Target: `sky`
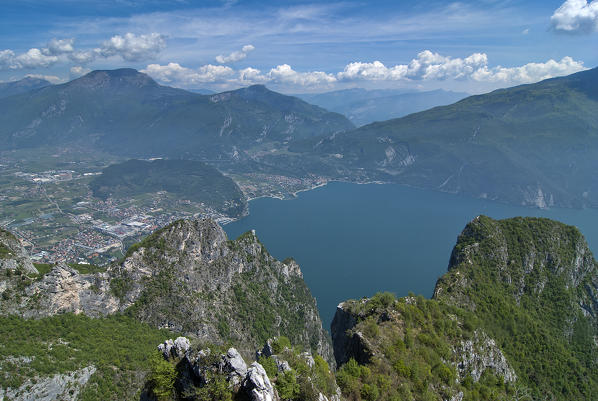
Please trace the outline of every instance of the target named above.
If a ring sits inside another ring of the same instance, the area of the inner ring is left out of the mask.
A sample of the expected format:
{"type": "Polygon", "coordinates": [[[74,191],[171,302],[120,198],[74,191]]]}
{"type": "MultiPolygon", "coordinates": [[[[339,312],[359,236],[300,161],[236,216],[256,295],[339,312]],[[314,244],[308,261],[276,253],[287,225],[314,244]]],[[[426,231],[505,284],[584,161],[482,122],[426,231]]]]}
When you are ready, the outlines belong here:
{"type": "Polygon", "coordinates": [[[27,76],[43,77],[54,83],[66,82],[92,70],[131,67],[148,74],[162,84],[189,89],[227,90],[260,83],[283,93],[322,92],[353,87],[421,90],[442,89],[478,93],[568,74],[598,66],[598,0],[536,0],[417,1],[405,0],[383,1],[221,0],[194,1],[188,0],[11,0],[0,0],[0,82],[14,81],[27,76]]]}

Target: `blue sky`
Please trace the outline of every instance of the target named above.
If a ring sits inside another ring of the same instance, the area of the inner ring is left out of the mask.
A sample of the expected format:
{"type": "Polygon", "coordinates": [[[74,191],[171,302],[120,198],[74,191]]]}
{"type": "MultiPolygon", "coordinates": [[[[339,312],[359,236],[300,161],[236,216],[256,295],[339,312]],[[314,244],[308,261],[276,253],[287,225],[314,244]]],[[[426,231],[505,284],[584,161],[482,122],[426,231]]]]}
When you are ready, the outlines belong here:
{"type": "Polygon", "coordinates": [[[156,1],[114,0],[11,1],[1,0],[0,5],[0,81],[11,81],[28,75],[45,76],[57,83],[72,79],[90,70],[131,67],[144,71],[162,83],[185,88],[230,89],[257,83],[288,93],[315,92],[351,87],[384,88],[452,89],[475,93],[570,73],[598,65],[598,1],[575,0],[513,1],[506,0],[450,1],[345,1],[334,2],[296,1],[156,1]]]}

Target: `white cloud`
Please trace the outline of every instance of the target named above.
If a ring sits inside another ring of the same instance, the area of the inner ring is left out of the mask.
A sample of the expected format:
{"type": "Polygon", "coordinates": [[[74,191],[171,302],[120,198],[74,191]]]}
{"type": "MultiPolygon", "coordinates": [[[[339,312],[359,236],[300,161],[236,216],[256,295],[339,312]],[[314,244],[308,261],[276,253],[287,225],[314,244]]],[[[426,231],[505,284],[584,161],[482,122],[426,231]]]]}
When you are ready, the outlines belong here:
{"type": "Polygon", "coordinates": [[[544,63],[530,63],[523,66],[507,68],[499,66],[492,68],[488,67],[488,56],[483,53],[475,53],[465,58],[452,58],[425,50],[407,64],[402,64],[388,67],[379,61],[368,63],[356,62],[348,64],[343,71],[337,74],[338,79],[344,81],[366,80],[371,81],[427,80],[463,80],[470,79],[481,82],[529,83],[552,77],[570,74],[585,69],[582,62],[576,61],[569,57],[564,57],[561,61],[549,60],[544,63]]]}
{"type": "Polygon", "coordinates": [[[156,56],[166,45],[164,36],[157,33],[153,33],[146,35],[137,35],[128,32],[124,36],[116,35],[103,42],[101,47],[85,50],[77,50],[74,46],[74,39],[51,39],[44,48],[32,48],[25,52],[18,55],[11,49],[0,50],[0,69],[46,68],[58,62],[72,61],[78,64],[87,64],[99,58],[118,56],[127,61],[138,61],[156,56]]]}
{"type": "Polygon", "coordinates": [[[551,23],[554,30],[563,32],[576,33],[586,33],[598,30],[598,0],[594,0],[589,3],[585,0],[566,0],[554,13],[551,17],[551,23]]]}
{"type": "Polygon", "coordinates": [[[137,61],[150,58],[156,55],[166,47],[165,37],[157,33],[153,33],[146,35],[136,35],[132,33],[127,33],[123,36],[119,35],[112,36],[109,40],[103,42],[102,47],[95,51],[105,57],[119,56],[128,61],[137,61]]]}
{"type": "Polygon", "coordinates": [[[41,49],[44,54],[49,56],[54,55],[58,55],[72,53],[74,50],[74,39],[70,38],[71,39],[58,39],[54,38],[47,43],[47,48],[41,49]]]}
{"type": "Polygon", "coordinates": [[[354,62],[345,66],[343,70],[335,74],[319,71],[298,72],[287,64],[281,64],[266,72],[250,67],[238,71],[226,66],[208,64],[195,69],[184,67],[177,63],[171,63],[167,65],[151,64],[141,71],[150,75],[159,81],[172,85],[184,87],[192,87],[201,84],[218,84],[222,87],[230,88],[261,83],[268,83],[286,87],[323,89],[332,87],[336,84],[341,84],[359,81],[392,81],[413,82],[453,80],[492,84],[494,86],[530,83],[553,77],[567,75],[586,69],[581,61],[577,61],[567,56],[559,61],[549,60],[543,63],[531,63],[515,67],[488,67],[488,56],[483,53],[474,53],[464,58],[453,58],[426,50],[421,52],[407,64],[388,66],[379,61],[369,62],[354,62]]]}
{"type": "Polygon", "coordinates": [[[151,76],[161,82],[183,86],[192,86],[205,83],[216,83],[225,81],[235,73],[234,70],[226,66],[204,65],[197,69],[192,69],[183,67],[177,63],[170,63],[167,65],[151,64],[141,71],[151,76]]]}
{"type": "Polygon", "coordinates": [[[58,57],[53,55],[45,55],[40,49],[34,48],[30,48],[27,52],[14,57],[14,67],[10,68],[30,68],[47,67],[54,64],[58,61],[58,57]]]}
{"type": "Polygon", "coordinates": [[[292,69],[290,65],[284,64],[271,69],[267,76],[269,81],[284,84],[289,84],[299,86],[327,86],[337,81],[334,75],[319,71],[307,72],[298,72],[292,69]]]}
{"type": "Polygon", "coordinates": [[[567,75],[584,70],[583,62],[573,60],[571,57],[565,57],[559,61],[549,60],[544,63],[529,63],[519,67],[504,68],[499,66],[491,69],[487,67],[478,69],[472,74],[472,78],[477,81],[487,82],[524,83],[531,83],[554,77],[567,75]]]}
{"type": "Polygon", "coordinates": [[[54,84],[62,83],[66,81],[65,80],[56,76],[52,75],[32,74],[28,74],[24,77],[43,79],[50,82],[54,84]]]}
{"type": "Polygon", "coordinates": [[[250,44],[242,47],[241,51],[235,51],[230,54],[226,56],[222,55],[218,55],[215,59],[218,63],[222,64],[240,61],[246,58],[248,53],[254,50],[256,48],[250,44]]]}
{"type": "Polygon", "coordinates": [[[70,75],[71,79],[73,79],[84,75],[92,71],[91,70],[91,69],[81,66],[74,66],[70,68],[70,75]]]}

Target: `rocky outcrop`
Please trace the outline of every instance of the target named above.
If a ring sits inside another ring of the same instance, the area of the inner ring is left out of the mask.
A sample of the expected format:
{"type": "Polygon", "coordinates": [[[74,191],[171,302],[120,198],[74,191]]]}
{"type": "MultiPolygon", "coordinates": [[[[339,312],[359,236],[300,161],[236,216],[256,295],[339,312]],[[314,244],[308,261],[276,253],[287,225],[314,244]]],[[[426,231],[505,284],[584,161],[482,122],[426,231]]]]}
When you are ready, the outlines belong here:
{"type": "Polygon", "coordinates": [[[246,377],[242,384],[242,388],[249,396],[252,401],[276,401],[279,399],[262,365],[257,362],[253,362],[249,368],[246,377]]]}
{"type": "MultiPolygon", "coordinates": [[[[218,347],[197,349],[189,345],[189,340],[184,337],[180,337],[174,340],[170,339],[159,345],[158,348],[165,360],[176,366],[177,377],[174,384],[176,400],[185,399],[190,394],[213,394],[215,386],[220,391],[230,391],[235,399],[248,399],[254,401],[280,401],[278,388],[280,377],[284,375],[283,384],[284,387],[291,376],[299,387],[299,393],[292,398],[309,401],[340,401],[340,389],[337,385],[333,374],[320,356],[313,356],[308,352],[302,352],[291,346],[281,346],[278,339],[269,339],[264,347],[268,356],[262,350],[255,353],[260,361],[253,361],[248,365],[236,348],[230,348],[225,351],[218,351],[218,347]],[[275,348],[280,354],[273,354],[275,348]],[[271,346],[276,340],[277,346],[271,346]]],[[[290,391],[287,386],[283,391],[290,391]]]]}
{"type": "Polygon", "coordinates": [[[244,355],[249,355],[268,338],[280,335],[288,336],[293,343],[300,344],[332,360],[332,349],[327,333],[323,330],[315,302],[303,280],[300,268],[292,259],[281,262],[272,257],[258,239],[254,232],[249,232],[234,241],[228,240],[224,230],[212,220],[182,221],[161,229],[133,248],[123,262],[111,268],[112,285],[121,300],[120,309],[130,308],[139,319],[153,325],[196,337],[203,341],[221,343],[229,341],[235,344],[244,355]]]}
{"type": "Polygon", "coordinates": [[[67,401],[75,401],[79,399],[79,395],[82,389],[87,383],[96,370],[95,366],[90,366],[79,370],[63,374],[59,374],[45,378],[37,378],[27,381],[17,389],[0,389],[0,400],[25,401],[52,401],[56,400],[67,401]]]}
{"type": "Polygon", "coordinates": [[[476,330],[472,338],[466,340],[462,340],[453,350],[458,362],[456,367],[460,381],[464,379],[468,376],[471,376],[474,382],[478,382],[485,371],[488,370],[499,377],[503,378],[504,382],[515,382],[517,377],[514,371],[508,363],[504,355],[494,340],[490,338],[481,330],[476,330]]]}
{"type": "Polygon", "coordinates": [[[0,228],[0,273],[3,273],[9,270],[14,271],[19,270],[26,274],[37,274],[39,273],[32,263],[27,253],[16,237],[9,232],[0,228]]]}
{"type": "Polygon", "coordinates": [[[357,316],[346,308],[345,302],[337,305],[337,309],[331,325],[331,332],[333,343],[333,347],[335,359],[338,366],[342,365],[352,358],[361,364],[366,364],[370,362],[372,357],[372,352],[369,348],[366,340],[361,332],[353,330],[358,322],[357,316]]]}

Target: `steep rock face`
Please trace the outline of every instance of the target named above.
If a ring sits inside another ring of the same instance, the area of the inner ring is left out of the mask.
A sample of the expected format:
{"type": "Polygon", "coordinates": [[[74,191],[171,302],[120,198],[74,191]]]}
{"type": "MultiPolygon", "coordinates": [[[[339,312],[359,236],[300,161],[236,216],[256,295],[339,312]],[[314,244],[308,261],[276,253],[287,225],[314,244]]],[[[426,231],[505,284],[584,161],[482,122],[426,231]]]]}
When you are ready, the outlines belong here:
{"type": "Polygon", "coordinates": [[[37,270],[33,265],[27,253],[19,242],[18,239],[9,232],[0,228],[0,271],[13,270],[20,270],[26,274],[38,274],[37,270]]]}
{"type": "Polygon", "coordinates": [[[268,338],[279,335],[288,336],[292,342],[313,350],[331,360],[332,354],[330,342],[322,326],[315,302],[303,280],[299,266],[292,260],[281,262],[272,257],[251,231],[230,242],[221,227],[212,220],[179,221],[157,232],[132,249],[123,263],[110,269],[113,276],[112,287],[121,300],[121,310],[127,309],[141,320],[159,327],[165,327],[212,342],[232,341],[247,355],[268,338]]]}
{"type": "Polygon", "coordinates": [[[504,355],[494,340],[490,338],[481,330],[476,330],[470,339],[462,340],[455,347],[453,351],[457,358],[457,372],[460,380],[464,380],[466,377],[471,376],[474,382],[478,382],[486,370],[492,370],[500,377],[504,378],[505,382],[513,382],[517,380],[517,376],[513,370],[509,365],[504,355]]]}
{"type": "Polygon", "coordinates": [[[516,218],[498,221],[484,216],[479,216],[467,225],[458,239],[450,259],[449,272],[438,280],[433,297],[444,303],[459,306],[474,312],[487,334],[495,338],[523,384],[530,387],[533,397],[552,393],[556,399],[588,399],[598,390],[598,377],[594,374],[598,368],[598,347],[595,340],[598,335],[598,266],[581,233],[574,227],[546,219],[534,218],[516,218]]]}
{"type": "Polygon", "coordinates": [[[285,335],[294,343],[315,351],[333,363],[332,347],[327,333],[323,329],[315,302],[303,280],[299,266],[291,259],[281,262],[272,257],[251,231],[230,242],[221,227],[211,219],[193,221],[178,221],[160,230],[132,247],[124,260],[108,268],[104,274],[81,274],[66,265],[55,265],[50,272],[42,276],[38,275],[25,253],[23,258],[37,274],[30,277],[23,273],[0,276],[0,288],[4,301],[0,306],[0,313],[7,314],[16,313],[26,317],[40,317],[66,312],[83,313],[93,317],[119,312],[125,312],[156,327],[167,328],[213,343],[234,342],[245,355],[251,355],[256,347],[272,336],[285,335]]]}
{"type": "Polygon", "coordinates": [[[331,325],[331,334],[333,342],[333,349],[336,362],[339,366],[345,363],[351,358],[355,359],[358,363],[363,364],[370,362],[371,358],[371,352],[368,348],[367,342],[361,332],[350,331],[358,324],[358,317],[351,312],[348,304],[342,303],[337,306],[337,309],[331,325]]]}

